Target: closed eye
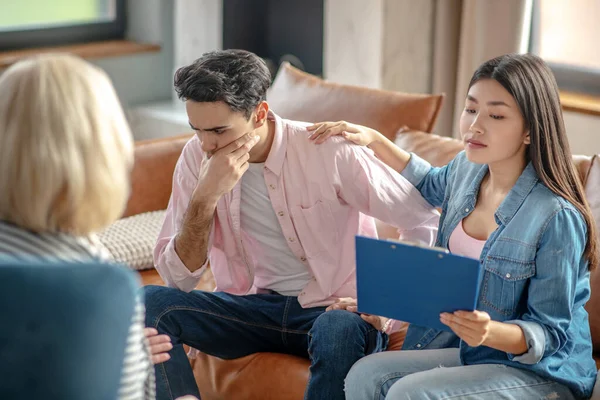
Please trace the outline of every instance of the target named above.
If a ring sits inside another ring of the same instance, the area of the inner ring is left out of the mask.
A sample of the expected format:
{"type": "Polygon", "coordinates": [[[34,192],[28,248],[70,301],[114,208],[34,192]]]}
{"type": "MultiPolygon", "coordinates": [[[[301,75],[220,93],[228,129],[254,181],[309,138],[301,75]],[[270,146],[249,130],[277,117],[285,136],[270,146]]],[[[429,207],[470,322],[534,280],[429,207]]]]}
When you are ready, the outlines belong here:
{"type": "Polygon", "coordinates": [[[504,116],[496,115],[491,114],[490,116],[492,119],[499,120],[504,119],[504,116]]]}

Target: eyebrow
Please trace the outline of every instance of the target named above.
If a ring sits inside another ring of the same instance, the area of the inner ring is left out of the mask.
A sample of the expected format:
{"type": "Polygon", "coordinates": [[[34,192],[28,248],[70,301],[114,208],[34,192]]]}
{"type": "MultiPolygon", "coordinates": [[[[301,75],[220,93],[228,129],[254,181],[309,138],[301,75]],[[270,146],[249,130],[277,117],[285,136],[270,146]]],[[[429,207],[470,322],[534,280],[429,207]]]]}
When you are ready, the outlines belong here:
{"type": "MultiPolygon", "coordinates": [[[[486,104],[493,106],[505,106],[510,108],[510,106],[504,102],[502,101],[490,101],[486,104]]],[[[467,95],[467,99],[475,103],[478,103],[478,100],[472,96],[471,95],[467,95]]]]}
{"type": "MultiPolygon", "coordinates": [[[[213,132],[220,130],[222,130],[232,127],[229,125],[225,126],[219,126],[207,129],[204,129],[204,131],[213,132]]],[[[199,131],[202,129],[199,129],[193,126],[191,122],[188,122],[188,123],[192,130],[199,131]]]]}

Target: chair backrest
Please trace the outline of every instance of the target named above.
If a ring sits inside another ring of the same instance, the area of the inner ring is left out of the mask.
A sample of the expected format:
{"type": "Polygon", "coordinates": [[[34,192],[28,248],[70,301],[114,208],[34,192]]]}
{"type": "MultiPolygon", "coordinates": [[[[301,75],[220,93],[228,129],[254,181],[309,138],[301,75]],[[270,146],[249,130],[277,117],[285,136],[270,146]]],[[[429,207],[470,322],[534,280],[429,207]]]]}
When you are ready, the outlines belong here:
{"type": "Polygon", "coordinates": [[[116,398],[120,382],[128,333],[131,325],[139,284],[133,272],[121,267],[99,264],[76,264],[24,263],[0,259],[0,322],[0,399],[58,399],[63,400],[78,399],[95,400],[116,398]]]}

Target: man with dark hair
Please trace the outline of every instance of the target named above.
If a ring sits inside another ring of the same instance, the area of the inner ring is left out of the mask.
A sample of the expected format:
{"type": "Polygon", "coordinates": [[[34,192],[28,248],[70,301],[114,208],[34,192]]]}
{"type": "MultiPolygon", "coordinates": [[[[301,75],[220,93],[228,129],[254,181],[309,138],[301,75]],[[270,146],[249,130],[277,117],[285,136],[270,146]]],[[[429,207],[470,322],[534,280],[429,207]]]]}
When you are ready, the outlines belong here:
{"type": "Polygon", "coordinates": [[[258,352],[280,352],[311,358],[310,379],[306,393],[306,399],[344,399],[344,379],[350,368],[360,357],[386,349],[388,332],[395,330],[392,321],[381,317],[360,315],[343,310],[325,311],[342,298],[356,298],[354,239],[356,234],[376,236],[374,217],[407,231],[417,232],[430,243],[437,228],[437,213],[408,181],[382,163],[369,151],[334,137],[317,147],[309,138],[308,124],[281,119],[270,110],[265,96],[272,78],[263,60],[252,53],[239,50],[227,50],[207,53],[190,65],[179,69],[175,76],[175,87],[180,98],[185,101],[190,124],[196,135],[185,146],[174,173],[172,195],[154,254],[156,267],[169,287],[146,286],[147,325],[172,338],[171,360],[156,366],[158,399],[170,399],[186,394],[200,396],[183,344],[223,359],[232,359],[258,352]],[[194,290],[209,260],[217,287],[213,293],[194,290]]]}

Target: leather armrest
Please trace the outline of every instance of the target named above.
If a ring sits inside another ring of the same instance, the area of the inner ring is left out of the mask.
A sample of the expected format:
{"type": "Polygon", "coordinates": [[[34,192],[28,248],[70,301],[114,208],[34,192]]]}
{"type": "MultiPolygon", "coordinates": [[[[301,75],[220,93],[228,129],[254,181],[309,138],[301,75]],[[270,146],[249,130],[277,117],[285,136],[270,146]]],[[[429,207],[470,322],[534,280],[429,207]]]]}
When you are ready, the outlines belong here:
{"type": "Polygon", "coordinates": [[[185,145],[192,136],[192,133],[187,135],[136,142],[134,164],[131,176],[132,191],[123,217],[134,215],[145,212],[166,209],[171,193],[174,168],[185,145]]]}

